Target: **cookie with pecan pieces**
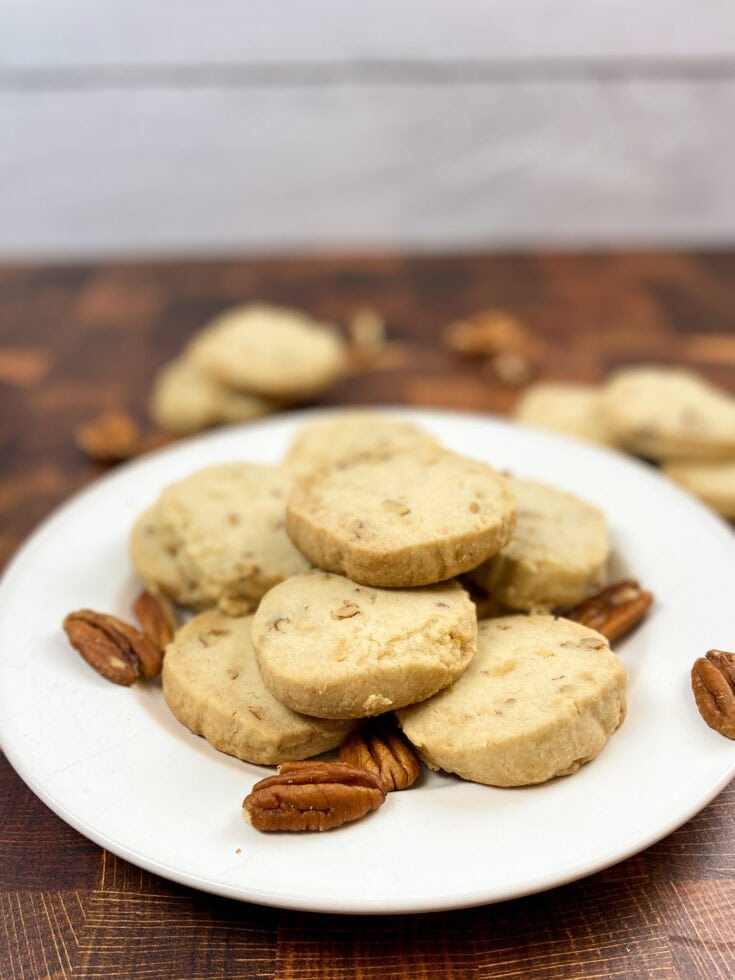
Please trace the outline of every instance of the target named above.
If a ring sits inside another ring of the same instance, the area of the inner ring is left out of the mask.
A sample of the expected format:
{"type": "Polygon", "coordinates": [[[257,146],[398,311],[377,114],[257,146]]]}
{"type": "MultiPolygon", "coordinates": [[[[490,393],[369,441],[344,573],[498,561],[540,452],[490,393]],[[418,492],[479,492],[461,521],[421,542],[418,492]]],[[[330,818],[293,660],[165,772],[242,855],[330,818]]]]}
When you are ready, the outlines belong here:
{"type": "Polygon", "coordinates": [[[543,611],[580,602],[590,591],[604,583],[610,548],[605,518],[600,510],[580,498],[537,481],[508,477],[508,484],[516,503],[516,525],[511,539],[501,552],[469,573],[468,578],[509,609],[543,611]]]}
{"type": "Polygon", "coordinates": [[[474,607],[466,592],[455,582],[419,589],[390,590],[361,586],[342,577],[320,571],[293,577],[271,590],[263,599],[253,619],[253,641],[263,681],[276,698],[294,710],[326,718],[353,718],[373,716],[427,697],[454,681],[468,665],[476,648],[477,624],[474,607]]]}
{"type": "Polygon", "coordinates": [[[478,652],[463,675],[450,688],[421,703],[396,712],[404,733],[427,765],[454,773],[468,780],[498,786],[518,786],[543,782],[553,777],[570,774],[597,755],[626,716],[626,672],[602,635],[577,623],[547,615],[516,615],[481,621],[479,625],[478,652]]]}
{"type": "Polygon", "coordinates": [[[179,630],[166,652],[162,677],[164,698],[176,718],[193,732],[203,736],[217,749],[251,763],[269,765],[291,760],[302,760],[339,746],[355,725],[349,722],[324,720],[297,714],[277,701],[264,685],[256,665],[250,637],[251,617],[231,618],[213,610],[199,615],[179,630]]]}
{"type": "Polygon", "coordinates": [[[317,567],[345,575],[357,583],[380,587],[414,587],[444,581],[473,568],[500,551],[509,540],[515,522],[515,504],[504,477],[487,464],[445,450],[416,447],[408,451],[367,453],[317,472],[297,483],[287,505],[287,532],[294,543],[317,567]]]}

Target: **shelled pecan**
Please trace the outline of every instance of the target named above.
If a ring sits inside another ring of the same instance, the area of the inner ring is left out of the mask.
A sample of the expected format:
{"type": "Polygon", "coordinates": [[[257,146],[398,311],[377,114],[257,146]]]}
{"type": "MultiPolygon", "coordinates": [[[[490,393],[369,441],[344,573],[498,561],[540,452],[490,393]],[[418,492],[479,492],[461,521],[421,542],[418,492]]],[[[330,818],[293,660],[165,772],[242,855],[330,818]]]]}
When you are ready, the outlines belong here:
{"type": "Polygon", "coordinates": [[[731,739],[735,739],[735,653],[727,652],[713,649],[707,652],[706,656],[695,661],[691,673],[691,683],[696,703],[702,717],[710,727],[731,739]]]}
{"type": "Polygon", "coordinates": [[[420,762],[414,750],[399,731],[386,722],[382,721],[377,723],[369,724],[351,734],[340,749],[340,760],[353,766],[363,768],[377,775],[381,780],[386,792],[406,789],[414,783],[420,774],[420,762]]]}
{"type": "Polygon", "coordinates": [[[321,831],[335,828],[366,815],[384,802],[386,794],[380,778],[369,771],[339,762],[318,762],[307,761],[282,763],[277,774],[258,781],[243,802],[243,815],[256,829],[264,831],[321,831]]]}
{"type": "Polygon", "coordinates": [[[563,616],[596,630],[612,642],[631,629],[644,618],[653,601],[653,594],[642,589],[636,580],[626,579],[610,585],[593,594],[578,604],[560,611],[563,616]]]}
{"type": "Polygon", "coordinates": [[[140,677],[151,678],[161,672],[161,654],[144,634],[129,624],[111,615],[83,609],[65,616],[63,627],[71,644],[98,673],[114,683],[129,686],[140,677]]]}
{"type": "Polygon", "coordinates": [[[141,434],[137,423],[127,412],[114,411],[106,413],[78,426],[76,433],[76,441],[79,448],[92,460],[103,463],[112,463],[128,459],[138,453],[141,434]]]}
{"type": "Polygon", "coordinates": [[[133,610],[144,634],[157,649],[163,652],[168,644],[173,640],[178,624],[176,615],[173,605],[163,596],[159,593],[154,594],[144,590],[139,595],[133,604],[133,610]]]}

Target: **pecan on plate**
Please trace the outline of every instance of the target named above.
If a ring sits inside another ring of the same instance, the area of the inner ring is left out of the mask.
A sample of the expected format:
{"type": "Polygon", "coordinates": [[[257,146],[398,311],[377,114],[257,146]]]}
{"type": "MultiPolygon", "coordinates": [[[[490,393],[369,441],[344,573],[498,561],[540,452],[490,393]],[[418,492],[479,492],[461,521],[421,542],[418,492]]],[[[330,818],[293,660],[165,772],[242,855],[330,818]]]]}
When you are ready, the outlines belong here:
{"type": "Polygon", "coordinates": [[[174,637],[178,624],[176,614],[172,605],[165,597],[158,593],[154,594],[145,590],[140,593],[133,604],[133,610],[144,634],[161,654],[174,637]]]}
{"type": "Polygon", "coordinates": [[[339,762],[318,762],[307,761],[282,763],[277,774],[258,781],[243,802],[243,815],[256,829],[264,831],[280,831],[329,830],[361,817],[383,804],[386,794],[381,781],[374,773],[339,762]]]}
{"type": "Polygon", "coordinates": [[[140,676],[152,677],[159,673],[161,668],[161,655],[142,632],[114,616],[84,609],[69,614],[64,618],[63,627],[71,644],[94,669],[104,677],[114,683],[129,686],[140,676]]]}
{"type": "Polygon", "coordinates": [[[696,703],[702,717],[709,726],[730,739],[735,739],[735,653],[716,650],[709,650],[705,656],[696,660],[691,670],[691,683],[696,703]]]}
{"type": "Polygon", "coordinates": [[[576,605],[560,612],[564,617],[573,620],[599,632],[612,642],[638,624],[645,616],[654,599],[652,593],[641,589],[638,581],[627,579],[610,585],[591,595],[576,605]]]}
{"type": "Polygon", "coordinates": [[[353,766],[363,768],[377,775],[381,780],[386,792],[406,789],[414,783],[420,774],[420,762],[414,750],[400,732],[383,721],[368,725],[352,733],[340,748],[340,760],[353,766]]]}

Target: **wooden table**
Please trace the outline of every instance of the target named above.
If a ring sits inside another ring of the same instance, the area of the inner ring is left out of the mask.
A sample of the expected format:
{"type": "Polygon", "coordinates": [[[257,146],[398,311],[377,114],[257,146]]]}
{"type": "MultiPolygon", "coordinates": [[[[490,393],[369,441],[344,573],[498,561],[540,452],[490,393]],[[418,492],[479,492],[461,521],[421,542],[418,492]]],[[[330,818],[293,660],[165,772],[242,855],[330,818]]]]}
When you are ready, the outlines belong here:
{"type": "MultiPolygon", "coordinates": [[[[715,381],[735,391],[735,253],[420,258],[382,257],[0,268],[0,562],[5,562],[37,522],[63,499],[101,473],[74,448],[74,427],[105,409],[129,408],[144,418],[146,394],[156,366],[181,347],[187,335],[223,306],[258,298],[292,304],[342,322],[360,305],[378,309],[387,320],[390,344],[374,363],[336,385],[324,403],[407,403],[503,412],[512,406],[518,390],[488,381],[477,364],[454,358],[439,344],[440,329],[453,318],[493,306],[517,313],[543,342],[541,377],[600,380],[611,367],[643,359],[691,364],[715,381]]],[[[210,897],[146,873],[90,843],[46,809],[0,757],[0,975],[4,977],[100,977],[455,978],[730,977],[735,975],[735,786],[731,786],[691,822],[653,848],[593,877],[534,897],[481,908],[428,915],[355,918],[281,911],[210,897]]]]}

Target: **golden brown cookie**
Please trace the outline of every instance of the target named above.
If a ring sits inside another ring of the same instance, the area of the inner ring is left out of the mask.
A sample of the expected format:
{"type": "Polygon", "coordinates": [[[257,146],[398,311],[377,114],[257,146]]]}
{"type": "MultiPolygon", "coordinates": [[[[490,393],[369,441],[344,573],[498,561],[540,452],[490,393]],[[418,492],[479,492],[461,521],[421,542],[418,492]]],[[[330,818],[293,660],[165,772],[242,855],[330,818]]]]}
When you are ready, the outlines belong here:
{"type": "Polygon", "coordinates": [[[162,679],[165,700],[176,718],[193,732],[203,736],[217,749],[253,764],[273,765],[290,760],[302,760],[339,746],[354,727],[351,723],[312,718],[291,711],[273,697],[263,683],[257,667],[250,638],[252,618],[229,618],[214,609],[199,615],[180,629],[165,654],[162,679]]]}
{"type": "Polygon", "coordinates": [[[264,305],[250,305],[229,310],[218,317],[193,339],[187,350],[187,359],[204,373],[220,384],[288,403],[315,397],[332,384],[344,368],[345,342],[334,327],[315,321],[299,311],[264,305]]]}
{"type": "Polygon", "coordinates": [[[398,710],[397,717],[406,736],[429,766],[455,773],[465,779],[496,786],[519,786],[543,782],[556,776],[568,775],[598,755],[626,715],[626,673],[604,637],[592,630],[567,620],[544,615],[530,616],[517,615],[482,621],[479,625],[478,651],[466,671],[452,686],[420,704],[398,710]]]}
{"type": "Polygon", "coordinates": [[[483,463],[439,449],[417,449],[407,452],[364,454],[299,481],[290,497],[287,510],[287,532],[299,549],[317,566],[344,575],[358,583],[386,587],[410,587],[440,582],[473,568],[502,549],[512,534],[516,508],[504,477],[483,463]]]}
{"type": "Polygon", "coordinates": [[[373,716],[429,696],[456,679],[470,661],[476,646],[477,623],[473,604],[457,582],[417,589],[387,590],[358,585],[342,577],[320,571],[292,577],[265,595],[253,620],[253,641],[262,678],[273,695],[294,710],[329,719],[373,716]]]}
{"type": "Polygon", "coordinates": [[[509,477],[509,485],[516,503],[516,525],[512,537],[502,551],[469,574],[473,582],[510,609],[548,611],[554,608],[576,604],[591,591],[604,583],[610,548],[605,518],[601,511],[577,497],[536,481],[509,477]]]}

